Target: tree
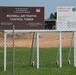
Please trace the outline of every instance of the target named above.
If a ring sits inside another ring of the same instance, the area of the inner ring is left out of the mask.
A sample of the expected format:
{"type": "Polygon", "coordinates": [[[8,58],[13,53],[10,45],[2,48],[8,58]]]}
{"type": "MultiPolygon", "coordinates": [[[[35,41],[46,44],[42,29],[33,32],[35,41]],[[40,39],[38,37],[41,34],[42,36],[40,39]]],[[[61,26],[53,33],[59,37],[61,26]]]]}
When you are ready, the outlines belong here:
{"type": "Polygon", "coordinates": [[[57,12],[53,13],[50,14],[50,19],[57,19],[57,12]]]}
{"type": "Polygon", "coordinates": [[[54,15],[54,19],[57,19],[57,12],[55,12],[54,15]]]}
{"type": "Polygon", "coordinates": [[[50,19],[54,19],[54,14],[52,12],[50,15],[50,19]]]}

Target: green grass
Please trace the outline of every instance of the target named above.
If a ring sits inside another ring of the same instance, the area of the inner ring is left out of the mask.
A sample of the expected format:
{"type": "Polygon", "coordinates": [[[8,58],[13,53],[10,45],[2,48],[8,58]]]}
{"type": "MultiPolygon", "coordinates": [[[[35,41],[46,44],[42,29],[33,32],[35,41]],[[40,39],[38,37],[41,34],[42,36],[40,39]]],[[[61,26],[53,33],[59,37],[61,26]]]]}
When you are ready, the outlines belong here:
{"type": "MultiPolygon", "coordinates": [[[[59,65],[56,65],[56,61],[57,53],[58,49],[56,48],[40,48],[40,68],[38,69],[36,69],[36,65],[33,67],[31,66],[29,62],[30,62],[30,48],[15,48],[15,75],[76,75],[76,68],[74,66],[74,56],[72,55],[74,55],[73,51],[73,47],[71,53],[71,59],[70,57],[71,61],[71,62],[70,66],[67,61],[68,60],[68,56],[69,48],[63,48],[62,52],[63,52],[62,56],[63,56],[62,60],[63,58],[63,67],[61,68],[59,68],[59,65]]],[[[0,75],[12,75],[12,48],[7,48],[7,70],[5,73],[3,70],[3,48],[0,48],[0,75]]],[[[36,54],[33,56],[35,56],[34,60],[35,58],[35,65],[36,63],[36,54]]]]}

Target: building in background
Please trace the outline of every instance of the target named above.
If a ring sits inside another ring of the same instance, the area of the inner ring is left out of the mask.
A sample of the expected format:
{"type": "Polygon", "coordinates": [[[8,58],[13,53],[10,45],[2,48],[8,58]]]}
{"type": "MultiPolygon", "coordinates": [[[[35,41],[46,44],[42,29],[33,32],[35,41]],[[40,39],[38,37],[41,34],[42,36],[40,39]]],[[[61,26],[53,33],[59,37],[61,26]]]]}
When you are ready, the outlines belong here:
{"type": "Polygon", "coordinates": [[[45,29],[54,30],[56,29],[56,19],[45,19],[45,29]]]}

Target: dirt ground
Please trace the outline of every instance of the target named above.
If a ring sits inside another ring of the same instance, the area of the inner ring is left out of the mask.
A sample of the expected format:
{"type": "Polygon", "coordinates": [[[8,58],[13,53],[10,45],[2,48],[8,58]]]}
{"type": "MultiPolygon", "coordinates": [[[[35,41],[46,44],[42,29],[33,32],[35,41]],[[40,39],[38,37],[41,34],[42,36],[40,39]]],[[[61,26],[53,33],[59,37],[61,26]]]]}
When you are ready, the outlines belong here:
{"type": "MultiPolygon", "coordinates": [[[[39,44],[40,48],[44,48],[53,47],[59,47],[59,33],[40,33],[39,38],[39,44]]],[[[32,43],[32,33],[25,33],[27,34],[24,33],[22,34],[15,34],[15,47],[31,47],[32,43]]],[[[66,33],[63,33],[62,36],[62,46],[65,47],[69,47],[72,39],[72,33],[70,32],[66,33]]],[[[10,34],[8,34],[7,39],[7,47],[12,47],[12,35],[10,34]]],[[[3,39],[3,35],[0,35],[0,47],[3,47],[4,41],[3,39]]]]}

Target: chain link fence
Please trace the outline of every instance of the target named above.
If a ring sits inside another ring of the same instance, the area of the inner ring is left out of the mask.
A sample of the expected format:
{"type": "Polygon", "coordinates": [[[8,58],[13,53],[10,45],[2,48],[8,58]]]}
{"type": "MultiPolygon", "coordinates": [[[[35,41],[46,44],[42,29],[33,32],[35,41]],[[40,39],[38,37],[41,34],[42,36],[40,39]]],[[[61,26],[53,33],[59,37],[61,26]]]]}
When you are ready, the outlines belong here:
{"type": "Polygon", "coordinates": [[[14,58],[15,62],[14,63],[14,69],[13,66],[13,33],[9,33],[7,34],[6,49],[6,71],[4,71],[4,33],[2,32],[0,32],[0,75],[43,75],[41,74],[46,75],[73,75],[71,74],[75,75],[75,70],[76,72],[74,65],[74,45],[73,36],[73,32],[62,32],[62,68],[60,68],[59,63],[60,65],[59,50],[59,43],[60,41],[59,36],[59,32],[43,32],[39,33],[39,69],[37,69],[37,49],[36,51],[37,44],[37,40],[36,33],[26,32],[28,33],[15,33],[14,36],[14,51],[15,49],[14,55],[15,53],[14,58]]]}

